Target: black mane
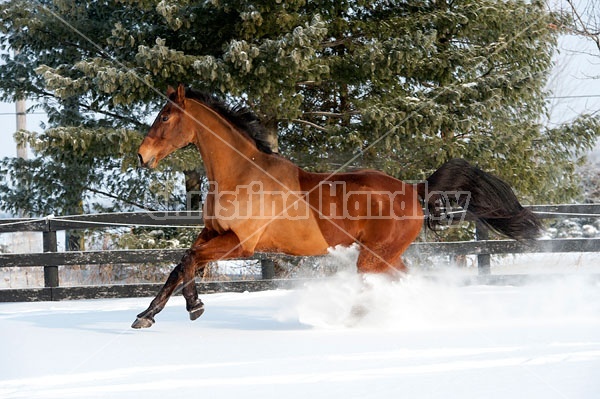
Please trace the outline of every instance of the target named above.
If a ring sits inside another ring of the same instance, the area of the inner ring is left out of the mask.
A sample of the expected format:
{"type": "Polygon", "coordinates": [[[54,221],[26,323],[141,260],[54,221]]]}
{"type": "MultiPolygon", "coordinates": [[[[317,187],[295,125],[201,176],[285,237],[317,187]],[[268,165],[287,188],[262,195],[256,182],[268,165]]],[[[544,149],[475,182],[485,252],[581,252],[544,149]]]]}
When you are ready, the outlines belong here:
{"type": "Polygon", "coordinates": [[[255,143],[257,148],[264,153],[271,154],[273,151],[267,139],[268,134],[266,129],[262,124],[257,116],[247,107],[240,104],[233,106],[226,104],[224,100],[214,95],[209,94],[189,88],[186,88],[186,98],[194,99],[201,102],[217,112],[235,126],[241,131],[246,133],[255,143]]]}

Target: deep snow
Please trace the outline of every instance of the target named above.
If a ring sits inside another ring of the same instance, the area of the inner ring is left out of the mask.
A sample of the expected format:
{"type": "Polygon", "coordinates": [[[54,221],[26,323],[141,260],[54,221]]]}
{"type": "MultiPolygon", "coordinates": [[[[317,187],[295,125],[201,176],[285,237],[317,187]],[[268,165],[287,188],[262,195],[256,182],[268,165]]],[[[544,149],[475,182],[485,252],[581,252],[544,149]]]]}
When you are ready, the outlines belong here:
{"type": "Polygon", "coordinates": [[[202,295],[207,311],[198,321],[189,322],[182,297],[173,297],[150,330],[132,330],[129,326],[137,313],[146,307],[150,298],[36,303],[0,304],[0,398],[159,398],[182,397],[235,398],[463,398],[596,398],[600,396],[600,283],[582,275],[519,286],[461,286],[453,273],[438,274],[436,280],[414,275],[394,283],[369,276],[365,281],[348,271],[333,277],[305,284],[297,289],[237,294],[202,295]],[[352,315],[352,307],[358,304],[370,310],[360,319],[352,315]]]}

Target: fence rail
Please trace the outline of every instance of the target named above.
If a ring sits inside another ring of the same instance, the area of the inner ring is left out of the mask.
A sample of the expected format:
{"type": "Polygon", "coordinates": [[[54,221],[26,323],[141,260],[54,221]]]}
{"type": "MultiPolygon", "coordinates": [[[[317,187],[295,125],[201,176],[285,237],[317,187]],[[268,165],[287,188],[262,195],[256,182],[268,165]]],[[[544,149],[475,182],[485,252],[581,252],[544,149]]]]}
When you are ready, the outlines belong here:
{"type": "MultiPolygon", "coordinates": [[[[152,295],[157,289],[157,284],[114,285],[87,287],[59,287],[58,266],[112,264],[177,262],[183,255],[185,249],[85,251],[57,252],[56,231],[137,226],[160,227],[202,227],[202,212],[189,212],[144,212],[99,214],[58,217],[7,219],[0,220],[0,233],[32,231],[43,232],[43,253],[17,254],[0,254],[0,267],[23,267],[44,266],[44,288],[30,289],[0,289],[0,301],[55,300],[72,298],[152,295]]],[[[600,252],[600,238],[589,238],[536,240],[520,242],[507,240],[487,240],[487,230],[478,225],[477,241],[457,242],[419,242],[411,244],[406,256],[457,255],[477,255],[479,274],[484,276],[490,273],[490,255],[498,254],[577,252],[600,252]]],[[[250,259],[261,260],[263,280],[220,283],[201,283],[200,289],[206,292],[230,290],[239,291],[263,289],[287,283],[273,279],[273,263],[267,254],[258,254],[250,259]]],[[[528,207],[542,219],[559,218],[600,218],[600,204],[584,204],[580,205],[540,205],[528,207]]]]}

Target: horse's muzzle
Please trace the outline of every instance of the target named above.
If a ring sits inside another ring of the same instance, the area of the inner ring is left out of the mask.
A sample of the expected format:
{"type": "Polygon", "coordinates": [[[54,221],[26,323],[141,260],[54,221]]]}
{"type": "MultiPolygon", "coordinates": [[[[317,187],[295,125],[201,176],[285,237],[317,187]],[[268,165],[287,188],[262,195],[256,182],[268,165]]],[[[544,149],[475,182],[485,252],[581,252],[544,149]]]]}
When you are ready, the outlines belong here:
{"type": "Polygon", "coordinates": [[[138,152],[139,167],[148,168],[152,168],[153,162],[154,164],[155,157],[152,157],[148,160],[144,162],[143,156],[139,153],[138,152]]]}

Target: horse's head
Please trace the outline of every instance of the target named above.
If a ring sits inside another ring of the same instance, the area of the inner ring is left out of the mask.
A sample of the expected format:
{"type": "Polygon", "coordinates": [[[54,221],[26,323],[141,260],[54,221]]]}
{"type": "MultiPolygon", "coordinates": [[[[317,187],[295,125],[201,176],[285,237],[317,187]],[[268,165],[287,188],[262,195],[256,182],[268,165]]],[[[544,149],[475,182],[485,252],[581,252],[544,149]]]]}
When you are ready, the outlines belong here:
{"type": "Polygon", "coordinates": [[[185,93],[185,88],[181,83],[176,90],[169,86],[167,92],[168,102],[161,110],[140,146],[138,150],[138,156],[141,166],[146,167],[153,168],[157,166],[158,162],[176,150],[191,144],[194,138],[193,119],[188,116],[185,111],[186,102],[185,93]]]}

